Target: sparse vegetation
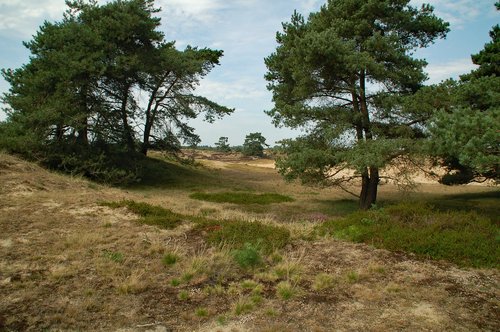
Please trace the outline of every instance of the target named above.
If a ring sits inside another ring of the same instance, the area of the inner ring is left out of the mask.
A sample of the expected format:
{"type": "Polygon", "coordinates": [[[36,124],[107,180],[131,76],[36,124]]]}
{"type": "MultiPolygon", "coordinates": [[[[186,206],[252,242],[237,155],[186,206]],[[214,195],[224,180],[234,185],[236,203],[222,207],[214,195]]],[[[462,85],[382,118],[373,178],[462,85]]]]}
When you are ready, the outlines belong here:
{"type": "MultiPolygon", "coordinates": [[[[422,194],[418,199],[433,199],[436,207],[394,203],[400,198],[387,189],[389,199],[370,211],[353,213],[357,202],[345,200],[338,193],[317,188],[314,194],[300,192],[302,187],[282,182],[272,170],[239,166],[214,173],[214,177],[223,177],[222,190],[233,190],[237,180],[240,188],[250,192],[264,192],[282,186],[298,200],[291,204],[222,206],[190,200],[189,194],[201,187],[213,186],[212,178],[201,177],[181,187],[183,175],[177,175],[176,185],[171,188],[136,187],[119,193],[128,199],[104,204],[114,209],[95,206],[98,201],[110,202],[119,189],[103,187],[96,192],[80,179],[71,179],[55,174],[25,166],[28,171],[11,174],[9,168],[22,162],[16,160],[7,164],[0,159],[0,179],[28,186],[36,195],[22,197],[29,207],[12,194],[21,192],[15,185],[0,186],[3,199],[0,214],[13,223],[2,224],[3,237],[0,241],[0,252],[7,263],[2,271],[2,289],[10,296],[16,296],[27,310],[12,309],[7,298],[0,301],[0,310],[16,313],[4,323],[14,330],[26,330],[19,324],[29,315],[33,327],[43,329],[48,321],[53,328],[89,329],[96,326],[96,319],[118,329],[136,326],[137,322],[164,321],[179,330],[191,330],[195,324],[211,328],[220,323],[232,328],[234,321],[245,321],[244,326],[260,330],[282,317],[302,329],[309,328],[301,323],[306,314],[321,327],[357,324],[365,328],[385,311],[398,316],[413,312],[407,307],[424,303],[449,310],[462,307],[465,297],[475,314],[465,314],[459,323],[442,318],[444,323],[432,323],[442,327],[456,327],[464,322],[474,330],[479,321],[493,331],[496,326],[488,314],[494,307],[497,272],[493,269],[474,270],[448,269],[449,265],[418,261],[414,257],[373,249],[371,240],[363,240],[371,246],[348,243],[362,240],[368,226],[400,224],[400,232],[409,232],[441,220],[435,215],[468,217],[474,215],[478,217],[469,221],[480,234],[483,225],[474,221],[492,218],[491,225],[497,226],[495,208],[498,197],[491,188],[483,188],[484,194],[472,186],[462,195],[422,194]],[[33,304],[32,293],[41,294],[53,303],[59,303],[61,294],[69,294],[65,289],[76,289],[82,298],[65,307],[53,309],[50,304],[33,304]],[[163,216],[183,221],[176,228],[144,227],[141,218],[163,216]],[[362,324],[348,309],[354,296],[369,300],[362,324]],[[127,307],[134,322],[111,323],[106,317],[127,307]],[[320,313],[325,303],[334,303],[339,313],[350,313],[332,318],[320,313]],[[303,311],[299,314],[286,308],[300,304],[303,311]],[[41,305],[48,315],[43,317],[36,315],[41,305]],[[79,321],[75,323],[70,317],[79,312],[79,321]],[[256,318],[248,322],[242,315],[249,315],[256,318]],[[140,312],[134,311],[139,300],[142,308],[140,312]],[[168,210],[151,203],[160,201],[168,210]],[[33,213],[18,213],[32,207],[33,213]],[[346,220],[359,220],[352,224],[343,224],[346,220]],[[61,237],[52,235],[63,230],[61,237]],[[72,215],[72,221],[68,224],[68,214],[72,215]],[[27,174],[20,181],[19,174],[27,174]],[[336,241],[335,236],[347,241],[336,241]]],[[[401,319],[412,328],[436,328],[421,320],[401,319]]],[[[453,224],[440,223],[435,233],[461,230],[453,224]]],[[[384,235],[385,228],[378,226],[371,235],[384,235]]],[[[292,325],[282,324],[277,330],[290,330],[292,325]]],[[[380,326],[390,327],[390,318],[380,326]]],[[[409,242],[419,238],[407,236],[409,242]]]]}
{"type": "Polygon", "coordinates": [[[264,224],[259,222],[233,221],[205,221],[199,223],[197,228],[205,232],[209,243],[220,246],[223,245],[232,248],[239,249],[246,245],[257,246],[264,253],[270,253],[275,249],[279,249],[285,246],[290,241],[290,233],[286,228],[264,224]]]}
{"type": "MultiPolygon", "coordinates": [[[[200,81],[218,65],[224,52],[232,56],[245,53],[191,46],[191,40],[167,41],[155,0],[67,0],[67,10],[57,22],[46,21],[25,45],[31,55],[25,65],[0,72],[10,86],[0,98],[6,117],[0,124],[0,331],[338,331],[500,331],[498,316],[500,275],[499,157],[500,108],[499,25],[490,30],[491,42],[471,58],[477,68],[459,79],[426,86],[425,61],[415,57],[419,50],[447,34],[449,25],[434,15],[432,5],[412,6],[411,0],[329,0],[316,12],[304,17],[297,10],[276,35],[277,49],[264,61],[274,106],[266,112],[277,126],[293,128],[298,137],[282,140],[271,150],[260,132],[249,133],[242,146],[229,147],[229,137],[221,136],[214,147],[197,148],[201,140],[195,131],[200,119],[211,123],[235,111],[196,94],[200,81]],[[486,181],[456,188],[442,185],[463,184],[473,181],[486,181]],[[37,162],[30,163],[6,152],[37,162]]],[[[230,87],[209,81],[205,88],[206,95],[225,93],[227,101],[260,99],[252,81],[240,76],[230,87]]],[[[34,2],[2,5],[1,9],[38,11],[34,2]]],[[[207,15],[206,8],[194,15],[209,23],[211,17],[221,17],[216,10],[207,15]]],[[[225,18],[237,17],[237,9],[252,6],[233,5],[225,18]]],[[[463,4],[456,4],[449,17],[461,11],[463,4]]],[[[219,20],[215,30],[232,26],[219,20]]],[[[179,0],[171,9],[183,11],[179,0]]],[[[248,121],[248,131],[255,130],[253,121],[248,121]]],[[[234,135],[232,129],[216,135],[234,135]]],[[[242,66],[247,73],[255,67],[242,66]]]]}

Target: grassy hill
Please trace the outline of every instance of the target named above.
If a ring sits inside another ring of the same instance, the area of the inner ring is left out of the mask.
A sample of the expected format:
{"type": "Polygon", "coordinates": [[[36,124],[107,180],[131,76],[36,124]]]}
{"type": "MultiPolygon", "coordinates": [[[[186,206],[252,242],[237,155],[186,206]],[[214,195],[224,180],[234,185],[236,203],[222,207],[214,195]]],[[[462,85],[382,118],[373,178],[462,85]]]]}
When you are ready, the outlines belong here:
{"type": "Polygon", "coordinates": [[[149,161],[147,176],[140,184],[123,188],[113,188],[49,172],[35,165],[5,154],[0,156],[0,330],[12,331],[37,330],[203,331],[307,331],[358,330],[374,331],[419,330],[450,330],[459,331],[500,330],[498,302],[500,277],[498,270],[499,245],[498,188],[481,186],[447,187],[430,183],[420,186],[418,192],[403,195],[390,185],[382,186],[379,209],[365,213],[355,212],[357,203],[344,193],[331,188],[308,188],[284,182],[266,160],[214,159],[197,160],[197,166],[163,158],[159,155],[149,161]]]}

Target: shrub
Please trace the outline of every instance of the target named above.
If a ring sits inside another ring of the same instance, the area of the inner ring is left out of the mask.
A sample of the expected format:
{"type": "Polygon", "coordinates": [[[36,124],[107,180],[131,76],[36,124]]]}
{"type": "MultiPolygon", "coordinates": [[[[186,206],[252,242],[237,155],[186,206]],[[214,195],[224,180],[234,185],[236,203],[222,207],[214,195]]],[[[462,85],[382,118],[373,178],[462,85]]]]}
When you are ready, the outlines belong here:
{"type": "Polygon", "coordinates": [[[437,211],[431,206],[423,203],[413,204],[404,203],[387,207],[383,209],[357,212],[339,220],[328,221],[316,228],[320,234],[329,234],[341,239],[371,244],[377,247],[392,250],[402,250],[414,253],[423,258],[444,259],[462,266],[483,267],[500,267],[499,227],[487,218],[473,212],[443,212],[437,211]]]}
{"type": "Polygon", "coordinates": [[[247,269],[256,267],[262,264],[262,258],[259,251],[256,246],[248,243],[245,243],[244,247],[241,249],[233,251],[233,255],[234,259],[238,265],[242,268],[247,269]]]}
{"type": "Polygon", "coordinates": [[[245,205],[254,204],[258,204],[265,205],[274,203],[291,202],[295,200],[291,197],[273,193],[267,193],[259,194],[240,192],[221,192],[219,193],[194,193],[190,195],[190,198],[206,201],[220,203],[228,203],[245,205]]]}

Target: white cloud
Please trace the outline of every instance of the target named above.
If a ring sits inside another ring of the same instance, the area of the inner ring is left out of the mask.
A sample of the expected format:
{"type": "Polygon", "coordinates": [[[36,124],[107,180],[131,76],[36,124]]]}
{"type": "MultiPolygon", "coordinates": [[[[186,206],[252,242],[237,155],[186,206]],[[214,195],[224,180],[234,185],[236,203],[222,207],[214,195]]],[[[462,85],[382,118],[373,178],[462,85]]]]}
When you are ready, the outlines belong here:
{"type": "Polygon", "coordinates": [[[489,11],[493,11],[494,7],[491,2],[489,6],[485,6],[485,0],[413,0],[412,4],[419,7],[423,4],[431,4],[435,9],[436,15],[441,18],[450,23],[452,29],[463,29],[466,23],[473,21],[482,15],[486,15],[489,11]]]}
{"type": "Polygon", "coordinates": [[[0,0],[0,30],[3,34],[6,32],[24,37],[34,34],[38,27],[45,20],[53,20],[61,18],[65,8],[64,0],[46,0],[42,2],[35,0],[16,1],[6,0],[0,0]]]}
{"type": "Polygon", "coordinates": [[[205,22],[214,19],[216,15],[217,10],[220,10],[223,6],[223,1],[219,0],[165,0],[158,2],[167,15],[165,16],[173,15],[177,17],[184,17],[188,18],[192,21],[201,21],[205,22]]]}
{"type": "Polygon", "coordinates": [[[319,0],[301,0],[303,1],[298,1],[301,9],[301,12],[304,13],[305,17],[307,17],[309,13],[313,12],[318,10],[320,6],[321,5],[325,3],[325,1],[319,0]]]}
{"type": "Polygon", "coordinates": [[[259,86],[254,82],[249,79],[244,79],[233,81],[217,81],[206,78],[201,83],[196,92],[196,93],[217,101],[223,103],[245,100],[253,100],[265,98],[268,94],[265,89],[265,87],[259,86]]]}
{"type": "Polygon", "coordinates": [[[470,58],[465,58],[463,59],[458,59],[450,61],[445,63],[435,64],[431,64],[427,66],[425,71],[429,74],[429,79],[427,83],[432,84],[438,83],[449,78],[458,78],[459,75],[465,74],[478,67],[473,64],[470,58]]]}

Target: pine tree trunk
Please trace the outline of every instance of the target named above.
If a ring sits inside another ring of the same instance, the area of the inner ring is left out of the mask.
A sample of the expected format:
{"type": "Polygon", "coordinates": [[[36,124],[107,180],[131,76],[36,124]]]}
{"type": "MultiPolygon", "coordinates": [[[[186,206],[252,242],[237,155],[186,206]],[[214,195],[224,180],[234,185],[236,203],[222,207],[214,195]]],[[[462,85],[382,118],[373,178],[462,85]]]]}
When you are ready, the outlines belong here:
{"type": "MultiPolygon", "coordinates": [[[[378,167],[368,167],[362,175],[362,188],[360,198],[360,209],[366,210],[372,207],[372,205],[376,203],[379,180],[380,180],[378,167]]],[[[366,81],[365,71],[362,71],[360,75],[360,111],[362,115],[362,124],[365,140],[369,141],[373,140],[373,136],[366,97],[366,81]]]]}
{"type": "Polygon", "coordinates": [[[125,86],[124,90],[121,108],[120,110],[123,124],[123,137],[129,152],[135,151],[135,146],[132,132],[132,128],[130,126],[128,122],[127,108],[127,104],[130,91],[129,90],[129,86],[125,86]]]}
{"type": "Polygon", "coordinates": [[[149,139],[151,132],[151,125],[149,119],[147,119],[146,122],[144,132],[143,142],[141,148],[141,153],[147,156],[147,155],[149,148],[149,139]]]}
{"type": "Polygon", "coordinates": [[[380,179],[379,176],[379,172],[378,168],[372,167],[368,170],[362,175],[362,187],[360,196],[359,205],[360,209],[366,210],[372,207],[372,205],[376,203],[378,190],[378,184],[380,179]]]}

